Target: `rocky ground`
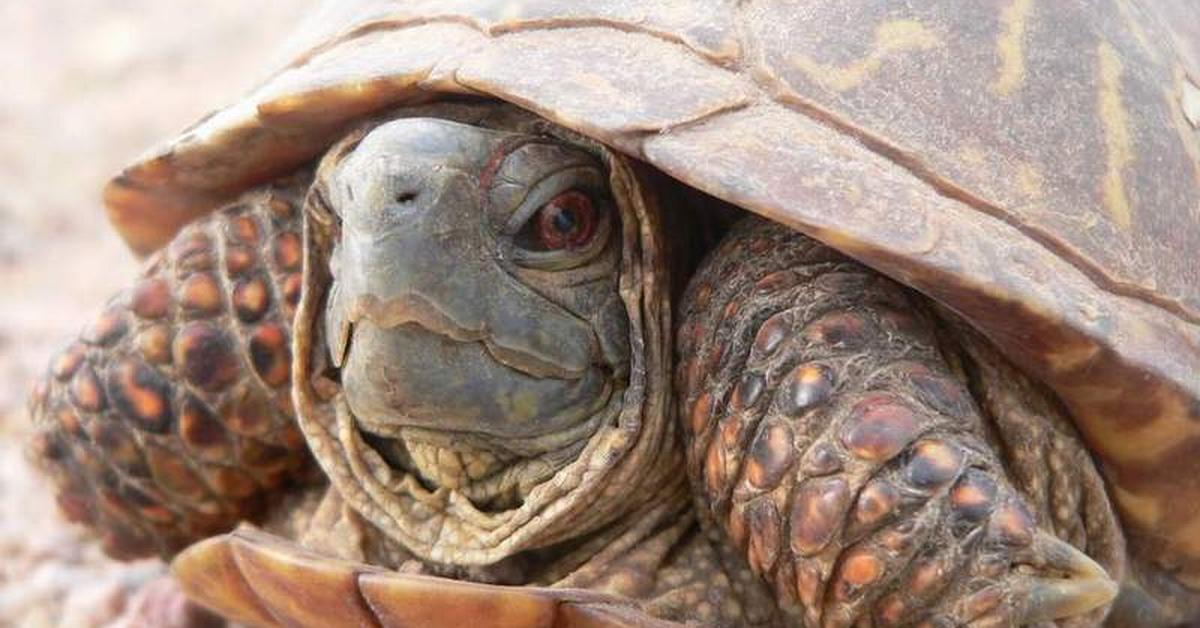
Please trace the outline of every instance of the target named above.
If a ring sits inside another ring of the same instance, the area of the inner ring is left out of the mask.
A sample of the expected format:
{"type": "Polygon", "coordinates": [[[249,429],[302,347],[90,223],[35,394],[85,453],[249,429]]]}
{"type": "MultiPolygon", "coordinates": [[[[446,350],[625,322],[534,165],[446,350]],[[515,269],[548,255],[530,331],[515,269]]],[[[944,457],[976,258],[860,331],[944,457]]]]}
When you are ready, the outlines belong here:
{"type": "Polygon", "coordinates": [[[95,313],[109,295],[130,281],[139,266],[106,224],[98,198],[103,182],[139,153],[250,87],[270,64],[272,51],[312,0],[207,0],[200,2],[149,0],[41,0],[0,3],[0,196],[0,557],[0,626],[71,626],[128,625],[138,600],[127,594],[162,571],[157,562],[123,565],[104,560],[79,530],[59,521],[45,487],[22,459],[21,445],[29,426],[23,401],[29,384],[53,353],[95,313]]]}

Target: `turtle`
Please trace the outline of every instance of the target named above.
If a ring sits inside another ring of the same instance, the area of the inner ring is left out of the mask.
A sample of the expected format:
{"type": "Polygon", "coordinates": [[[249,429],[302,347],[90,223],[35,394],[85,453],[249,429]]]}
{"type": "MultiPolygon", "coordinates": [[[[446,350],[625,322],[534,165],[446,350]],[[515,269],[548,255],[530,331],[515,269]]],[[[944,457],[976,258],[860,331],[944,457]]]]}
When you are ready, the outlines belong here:
{"type": "Polygon", "coordinates": [[[283,49],[284,64],[237,102],[210,115],[113,177],[103,193],[110,220],[146,268],[50,365],[31,393],[32,456],[52,479],[62,514],[91,527],[112,557],[164,556],[187,595],[233,620],[251,625],[606,626],[1177,625],[1200,619],[1200,106],[1200,13],[1186,0],[832,2],[341,0],[320,5],[283,49]]]}

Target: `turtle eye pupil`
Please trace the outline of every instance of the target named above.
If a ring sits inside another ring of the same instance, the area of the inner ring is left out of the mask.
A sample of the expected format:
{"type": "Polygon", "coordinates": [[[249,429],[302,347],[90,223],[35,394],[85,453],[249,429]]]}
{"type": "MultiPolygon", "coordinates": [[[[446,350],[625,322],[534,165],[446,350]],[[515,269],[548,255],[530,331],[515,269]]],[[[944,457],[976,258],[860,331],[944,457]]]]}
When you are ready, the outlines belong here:
{"type": "Polygon", "coordinates": [[[568,208],[564,208],[560,211],[554,212],[552,220],[554,229],[561,235],[568,236],[574,232],[578,221],[574,211],[568,208]]]}
{"type": "Polygon", "coordinates": [[[596,216],[591,199],[586,195],[578,191],[569,191],[558,195],[542,206],[535,217],[539,244],[547,250],[577,249],[586,246],[596,233],[596,216]]]}

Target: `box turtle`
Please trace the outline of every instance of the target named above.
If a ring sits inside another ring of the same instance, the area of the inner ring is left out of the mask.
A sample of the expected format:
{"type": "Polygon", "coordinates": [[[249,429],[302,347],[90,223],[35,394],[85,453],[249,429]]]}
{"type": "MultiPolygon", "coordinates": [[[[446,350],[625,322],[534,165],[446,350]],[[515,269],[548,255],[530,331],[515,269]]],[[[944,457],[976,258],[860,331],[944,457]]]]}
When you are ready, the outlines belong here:
{"type": "Polygon", "coordinates": [[[166,556],[188,596],[246,625],[394,626],[791,625],[1175,625],[1200,618],[1200,13],[1192,0],[821,2],[566,0],[342,0],[321,6],[286,46],[287,63],[241,100],[201,121],[114,178],[104,193],[110,219],[136,253],[150,256],[142,276],[55,359],[32,394],[33,456],[53,479],[63,514],[92,527],[113,557],[166,556]]]}

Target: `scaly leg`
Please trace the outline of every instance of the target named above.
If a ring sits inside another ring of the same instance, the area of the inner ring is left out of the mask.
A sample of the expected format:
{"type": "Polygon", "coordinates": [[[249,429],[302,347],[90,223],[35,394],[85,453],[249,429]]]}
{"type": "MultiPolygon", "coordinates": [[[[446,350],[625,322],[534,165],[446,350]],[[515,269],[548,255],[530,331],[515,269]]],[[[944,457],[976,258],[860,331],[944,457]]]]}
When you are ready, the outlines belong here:
{"type": "Polygon", "coordinates": [[[1095,623],[1116,589],[1102,567],[1054,532],[1085,548],[1098,542],[1086,536],[1114,532],[1040,522],[1044,508],[1005,467],[1029,462],[1006,458],[1004,441],[991,432],[1005,427],[988,422],[953,365],[963,351],[941,351],[939,340],[955,336],[902,287],[785,227],[751,218],[737,226],[700,269],[683,299],[677,386],[689,457],[689,472],[701,502],[700,511],[740,549],[752,571],[773,587],[782,609],[808,626],[893,625],[1017,625],[1076,616],[1095,623]]]}
{"type": "Polygon", "coordinates": [[[267,493],[298,476],[309,465],[305,443],[293,420],[290,396],[290,336],[293,312],[301,289],[300,205],[310,177],[299,176],[289,182],[251,192],[232,205],[185,228],[164,251],[156,253],[133,288],[113,298],[99,318],[53,360],[31,396],[30,410],[37,429],[31,449],[32,458],[53,477],[61,510],[69,519],[94,527],[109,555],[124,559],[157,554],[169,556],[191,542],[231,528],[238,521],[262,512],[267,493]]]}

